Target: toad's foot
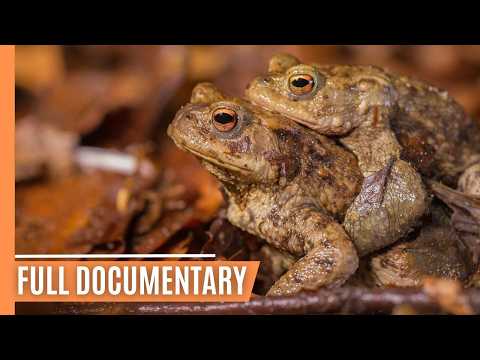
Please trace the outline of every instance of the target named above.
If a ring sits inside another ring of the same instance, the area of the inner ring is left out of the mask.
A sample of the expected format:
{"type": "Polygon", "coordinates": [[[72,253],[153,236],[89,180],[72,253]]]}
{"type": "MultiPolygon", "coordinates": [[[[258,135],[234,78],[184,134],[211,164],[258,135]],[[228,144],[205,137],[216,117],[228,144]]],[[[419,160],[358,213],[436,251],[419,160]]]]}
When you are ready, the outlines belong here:
{"type": "Polygon", "coordinates": [[[413,228],[420,217],[425,213],[427,205],[427,195],[420,176],[409,164],[402,160],[390,160],[384,168],[365,179],[361,191],[347,212],[343,225],[354,243],[360,256],[373,252],[393,243],[405,235],[413,228]]]}
{"type": "Polygon", "coordinates": [[[473,195],[454,190],[440,183],[432,181],[431,186],[433,193],[444,202],[453,210],[452,221],[453,226],[458,232],[463,245],[468,253],[468,258],[472,271],[478,268],[480,257],[480,195],[473,195]]]}
{"type": "MultiPolygon", "coordinates": [[[[289,243],[302,245],[304,255],[272,286],[267,295],[271,296],[295,294],[303,290],[314,290],[324,287],[334,287],[342,285],[356,270],[358,266],[358,257],[354,246],[340,224],[336,223],[326,215],[313,209],[303,208],[289,216],[289,221],[293,221],[293,227],[296,231],[289,231],[289,243]]],[[[293,245],[289,252],[296,252],[297,245],[293,245]]]]}
{"type": "Polygon", "coordinates": [[[402,287],[421,286],[426,277],[446,278],[463,281],[468,278],[468,270],[461,252],[458,248],[459,236],[451,225],[445,225],[433,223],[422,228],[418,237],[409,241],[402,241],[383,251],[372,256],[370,260],[371,275],[376,286],[391,286],[402,287]]]}

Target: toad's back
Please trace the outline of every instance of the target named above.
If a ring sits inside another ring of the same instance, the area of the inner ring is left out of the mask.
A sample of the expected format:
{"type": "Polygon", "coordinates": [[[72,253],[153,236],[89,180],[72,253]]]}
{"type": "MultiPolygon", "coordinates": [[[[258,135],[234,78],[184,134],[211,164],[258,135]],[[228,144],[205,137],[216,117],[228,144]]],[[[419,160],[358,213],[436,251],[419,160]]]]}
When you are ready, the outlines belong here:
{"type": "Polygon", "coordinates": [[[394,83],[398,93],[398,100],[399,110],[397,116],[393,119],[391,124],[402,147],[402,157],[411,163],[425,176],[438,179],[454,187],[460,173],[480,156],[480,129],[477,123],[467,116],[461,106],[444,91],[415,80],[405,77],[397,77],[394,83]]]}

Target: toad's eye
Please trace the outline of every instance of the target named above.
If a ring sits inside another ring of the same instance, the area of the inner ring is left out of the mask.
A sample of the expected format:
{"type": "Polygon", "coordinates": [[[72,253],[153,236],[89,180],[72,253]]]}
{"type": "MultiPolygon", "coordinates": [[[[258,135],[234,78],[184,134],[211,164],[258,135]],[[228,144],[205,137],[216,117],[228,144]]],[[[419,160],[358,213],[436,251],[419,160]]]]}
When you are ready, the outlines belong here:
{"type": "Polygon", "coordinates": [[[219,108],[213,112],[212,118],[213,124],[216,129],[221,132],[227,132],[232,130],[236,125],[238,121],[238,115],[234,110],[226,108],[219,108]]]}
{"type": "Polygon", "coordinates": [[[289,79],[289,88],[292,93],[296,95],[303,95],[311,93],[313,91],[315,84],[315,80],[311,75],[305,74],[299,74],[297,75],[292,75],[289,79]]]}

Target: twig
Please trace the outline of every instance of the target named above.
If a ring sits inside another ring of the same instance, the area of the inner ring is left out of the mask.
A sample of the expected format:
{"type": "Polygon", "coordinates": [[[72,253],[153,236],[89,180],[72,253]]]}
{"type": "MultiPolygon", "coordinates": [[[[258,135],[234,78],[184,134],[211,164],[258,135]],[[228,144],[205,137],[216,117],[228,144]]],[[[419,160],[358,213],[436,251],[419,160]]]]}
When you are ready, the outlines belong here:
{"type": "MultiPolygon", "coordinates": [[[[406,288],[372,289],[356,287],[342,287],[342,288],[301,293],[295,296],[263,297],[256,297],[246,303],[53,303],[47,304],[37,303],[30,308],[24,305],[17,307],[17,313],[45,313],[45,311],[56,314],[113,314],[122,315],[126,314],[149,315],[182,314],[308,314],[334,313],[355,314],[390,313],[399,306],[409,306],[418,313],[443,313],[448,312],[441,304],[440,298],[429,295],[423,288],[406,288]]],[[[480,289],[465,289],[460,295],[474,314],[480,314],[480,289]]]]}

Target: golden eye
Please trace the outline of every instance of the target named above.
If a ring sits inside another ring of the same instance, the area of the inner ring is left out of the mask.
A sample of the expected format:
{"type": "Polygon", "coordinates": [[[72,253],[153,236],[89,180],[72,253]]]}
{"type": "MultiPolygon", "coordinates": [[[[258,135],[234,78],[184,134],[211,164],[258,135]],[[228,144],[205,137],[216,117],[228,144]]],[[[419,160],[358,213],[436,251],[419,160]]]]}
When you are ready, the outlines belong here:
{"type": "Polygon", "coordinates": [[[289,79],[289,87],[291,92],[296,95],[303,95],[308,94],[313,91],[315,84],[314,78],[310,75],[306,74],[299,74],[297,75],[292,75],[289,79]]]}
{"type": "Polygon", "coordinates": [[[236,125],[238,121],[238,117],[236,112],[234,110],[226,108],[219,108],[213,112],[212,118],[214,127],[221,132],[227,132],[232,130],[236,125]]]}

